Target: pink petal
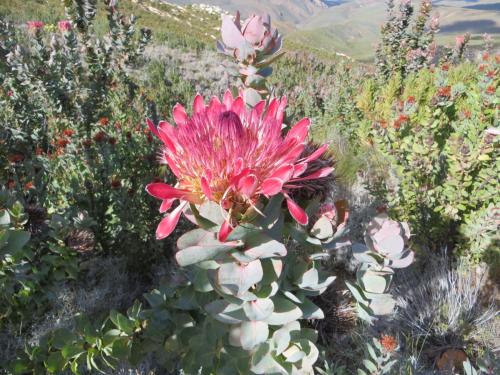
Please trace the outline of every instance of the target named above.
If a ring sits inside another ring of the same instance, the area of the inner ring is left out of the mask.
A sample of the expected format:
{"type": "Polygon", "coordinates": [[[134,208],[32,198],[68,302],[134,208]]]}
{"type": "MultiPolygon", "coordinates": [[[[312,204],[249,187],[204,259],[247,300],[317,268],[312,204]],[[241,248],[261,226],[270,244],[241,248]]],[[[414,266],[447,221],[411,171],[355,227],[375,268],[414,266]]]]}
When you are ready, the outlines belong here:
{"type": "Polygon", "coordinates": [[[194,113],[199,113],[205,111],[205,106],[203,98],[201,95],[197,94],[194,99],[193,104],[193,109],[194,113]]]}
{"type": "Polygon", "coordinates": [[[243,112],[245,108],[245,104],[242,97],[238,96],[234,101],[232,105],[231,110],[240,116],[243,112]]]}
{"type": "Polygon", "coordinates": [[[267,121],[272,118],[276,119],[276,115],[279,105],[279,103],[277,99],[275,98],[270,101],[264,120],[265,121],[267,121]]]}
{"type": "Polygon", "coordinates": [[[223,43],[228,47],[232,49],[238,48],[241,44],[245,42],[245,40],[241,32],[238,27],[233,21],[229,15],[224,15],[223,17],[221,29],[221,35],[223,43]]]}
{"type": "Polygon", "coordinates": [[[276,170],[274,171],[270,177],[271,178],[278,178],[283,181],[287,181],[291,178],[294,171],[294,166],[291,164],[287,164],[280,167],[276,170]]]}
{"type": "Polygon", "coordinates": [[[157,129],[153,122],[148,118],[146,120],[148,126],[151,131],[155,136],[159,137],[159,134],[157,129]]]}
{"type": "Polygon", "coordinates": [[[256,176],[252,174],[251,174],[239,180],[238,185],[238,190],[243,194],[249,197],[253,195],[256,189],[258,184],[258,180],[256,176]]]}
{"type": "Polygon", "coordinates": [[[176,199],[177,198],[173,198],[169,199],[166,199],[162,201],[159,211],[161,212],[159,213],[163,213],[169,210],[171,207],[173,203],[176,199]]]}
{"type": "Polygon", "coordinates": [[[293,177],[297,177],[304,173],[307,168],[308,164],[303,162],[295,165],[294,166],[294,170],[293,177]]]}
{"type": "Polygon", "coordinates": [[[173,116],[174,120],[178,126],[182,125],[186,123],[188,119],[187,114],[184,107],[180,104],[178,103],[174,106],[173,111],[173,116]]]}
{"type": "Polygon", "coordinates": [[[162,219],[157,228],[156,233],[156,238],[159,240],[168,237],[172,232],[175,228],[178,223],[181,214],[183,209],[187,202],[183,202],[177,206],[174,210],[162,219]]]}
{"type": "Polygon", "coordinates": [[[230,233],[234,230],[233,229],[229,223],[228,221],[224,221],[224,223],[222,224],[218,234],[218,240],[221,242],[225,242],[230,233]]]}
{"type": "Polygon", "coordinates": [[[171,138],[174,138],[175,131],[173,126],[167,122],[165,121],[160,121],[158,128],[159,129],[158,136],[165,145],[166,145],[170,152],[174,153],[176,152],[176,148],[174,143],[171,138]]]}
{"type": "Polygon", "coordinates": [[[268,178],[262,183],[261,188],[262,192],[266,195],[271,196],[275,195],[281,192],[283,187],[284,181],[278,178],[268,178]]]}
{"type": "Polygon", "coordinates": [[[227,111],[231,110],[233,103],[234,100],[231,92],[228,88],[225,93],[223,98],[223,102],[225,106],[227,111]]]}
{"type": "Polygon", "coordinates": [[[258,118],[261,116],[264,110],[266,105],[266,101],[265,100],[261,100],[263,101],[259,101],[253,108],[253,111],[256,113],[258,118]]]}
{"type": "Polygon", "coordinates": [[[190,194],[190,192],[172,187],[164,183],[157,182],[159,183],[151,183],[146,186],[146,191],[154,197],[162,200],[175,198],[177,199],[181,199],[185,197],[190,194]]]}
{"type": "Polygon", "coordinates": [[[212,198],[212,194],[210,186],[208,181],[206,177],[202,177],[201,180],[201,188],[207,199],[211,199],[212,198]]]}
{"type": "Polygon", "coordinates": [[[304,141],[308,133],[310,125],[310,120],[307,118],[305,118],[301,120],[295,125],[292,128],[287,134],[285,139],[295,138],[298,139],[299,143],[304,141]]]}
{"type": "Polygon", "coordinates": [[[263,38],[266,32],[266,28],[263,23],[262,17],[255,15],[249,18],[248,18],[242,27],[242,32],[246,40],[252,44],[257,45],[263,38]]]}
{"type": "Polygon", "coordinates": [[[286,96],[283,96],[281,99],[277,112],[276,117],[277,121],[281,124],[283,121],[285,108],[287,104],[287,100],[286,96]]]}
{"type": "Polygon", "coordinates": [[[244,162],[242,158],[240,157],[238,157],[235,162],[234,165],[234,172],[237,174],[241,173],[242,169],[243,171],[244,162]]]}
{"type": "Polygon", "coordinates": [[[167,163],[171,170],[174,174],[175,176],[179,177],[181,174],[175,162],[171,157],[171,156],[166,153],[168,152],[164,152],[163,155],[163,157],[167,163]]]}
{"type": "Polygon", "coordinates": [[[313,161],[317,159],[327,150],[329,145],[328,144],[324,144],[315,151],[313,153],[303,160],[303,162],[308,162],[313,161]]]}
{"type": "Polygon", "coordinates": [[[294,181],[301,181],[315,179],[322,178],[327,176],[333,172],[334,168],[330,167],[325,167],[305,177],[294,179],[294,181]]]}
{"type": "Polygon", "coordinates": [[[300,224],[303,225],[307,225],[308,223],[308,217],[306,213],[299,205],[289,198],[286,199],[288,209],[293,218],[300,224]]]}

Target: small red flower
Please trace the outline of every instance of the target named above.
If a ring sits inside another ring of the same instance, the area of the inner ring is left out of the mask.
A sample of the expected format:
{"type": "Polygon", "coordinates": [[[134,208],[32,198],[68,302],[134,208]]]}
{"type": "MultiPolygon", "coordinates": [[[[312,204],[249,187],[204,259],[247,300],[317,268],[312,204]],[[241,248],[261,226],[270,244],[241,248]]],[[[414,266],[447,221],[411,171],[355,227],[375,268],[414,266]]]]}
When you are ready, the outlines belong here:
{"type": "Polygon", "coordinates": [[[483,61],[488,61],[490,56],[488,52],[484,52],[482,56],[483,61]]]}
{"type": "Polygon", "coordinates": [[[91,140],[87,139],[82,142],[82,143],[85,148],[90,148],[92,143],[91,140]]]}
{"type": "Polygon", "coordinates": [[[106,133],[103,131],[99,131],[99,132],[95,134],[93,138],[96,143],[100,143],[104,141],[106,137],[106,133]]]}
{"type": "Polygon", "coordinates": [[[397,347],[397,341],[393,336],[387,335],[382,335],[380,339],[380,343],[384,349],[388,352],[394,352],[397,347]]]}
{"type": "Polygon", "coordinates": [[[388,128],[387,127],[387,121],[383,120],[380,120],[379,123],[380,127],[384,129],[388,128]]]}
{"type": "Polygon", "coordinates": [[[44,152],[42,148],[40,147],[36,147],[35,151],[35,155],[38,156],[40,156],[44,154],[44,152]]]}
{"type": "Polygon", "coordinates": [[[34,183],[31,181],[27,182],[24,186],[24,190],[27,191],[35,188],[34,183]]]}
{"type": "Polygon", "coordinates": [[[16,184],[16,183],[13,179],[9,179],[7,182],[7,188],[10,190],[14,189],[14,188],[16,184]]]}
{"type": "Polygon", "coordinates": [[[444,64],[441,66],[441,70],[444,71],[448,71],[449,69],[449,64],[444,64]]]}
{"type": "Polygon", "coordinates": [[[471,111],[469,110],[464,110],[463,113],[464,118],[469,119],[471,118],[471,111]]]}
{"type": "Polygon", "coordinates": [[[71,142],[68,139],[64,138],[59,138],[56,140],[56,144],[59,148],[63,149],[71,142]]]}
{"type": "Polygon", "coordinates": [[[101,117],[99,120],[100,125],[105,126],[109,123],[109,119],[106,117],[101,117]]]}
{"type": "Polygon", "coordinates": [[[485,65],[484,64],[480,64],[479,66],[479,70],[480,72],[484,72],[485,68],[485,65]]]}
{"type": "Polygon", "coordinates": [[[111,137],[108,139],[108,143],[111,145],[116,145],[117,141],[117,139],[113,137],[111,137]]]}
{"type": "Polygon", "coordinates": [[[62,20],[58,22],[58,29],[61,31],[59,32],[63,32],[63,33],[71,30],[71,22],[67,20],[62,20]]]}
{"type": "Polygon", "coordinates": [[[28,21],[27,24],[28,30],[33,31],[37,31],[43,28],[45,24],[41,21],[28,21]]]}
{"type": "Polygon", "coordinates": [[[23,161],[25,157],[24,156],[22,153],[16,153],[9,155],[7,158],[11,164],[12,162],[13,164],[18,163],[23,161]]]}
{"type": "Polygon", "coordinates": [[[70,129],[67,129],[63,130],[63,135],[69,137],[70,137],[74,134],[74,130],[70,129]]]}
{"type": "Polygon", "coordinates": [[[11,90],[10,90],[7,92],[7,96],[10,97],[14,96],[13,95],[13,91],[11,90]]]}
{"type": "Polygon", "coordinates": [[[493,78],[491,79],[495,78],[496,74],[497,73],[493,70],[489,70],[491,71],[488,71],[486,75],[489,78],[493,78]]]}
{"type": "Polygon", "coordinates": [[[451,95],[451,87],[449,86],[443,86],[445,87],[440,87],[438,90],[438,96],[443,97],[450,97],[451,95]]]}
{"type": "Polygon", "coordinates": [[[407,99],[407,103],[411,105],[415,104],[416,100],[414,96],[409,96],[407,99]]]}
{"type": "Polygon", "coordinates": [[[111,180],[111,188],[114,189],[119,189],[122,185],[120,180],[115,178],[111,180]]]}
{"type": "Polygon", "coordinates": [[[495,94],[496,90],[497,89],[493,86],[491,85],[487,87],[486,92],[491,95],[495,94]]]}

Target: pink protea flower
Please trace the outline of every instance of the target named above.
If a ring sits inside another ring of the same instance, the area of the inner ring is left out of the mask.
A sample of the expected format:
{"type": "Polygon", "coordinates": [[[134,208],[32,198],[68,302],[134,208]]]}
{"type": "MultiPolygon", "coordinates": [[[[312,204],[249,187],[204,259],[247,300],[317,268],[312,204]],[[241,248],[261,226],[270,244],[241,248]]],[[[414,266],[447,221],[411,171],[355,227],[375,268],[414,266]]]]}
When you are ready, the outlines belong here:
{"type": "Polygon", "coordinates": [[[45,24],[41,21],[29,21],[26,23],[29,30],[32,31],[37,31],[43,28],[45,24]]]}
{"type": "Polygon", "coordinates": [[[67,32],[71,30],[72,26],[71,27],[71,22],[67,20],[62,20],[58,22],[58,28],[60,32],[67,32]]]}
{"type": "Polygon", "coordinates": [[[214,96],[207,107],[199,94],[194,98],[193,113],[189,118],[183,106],[177,104],[173,109],[173,116],[176,127],[162,120],[156,127],[148,118],[147,122],[150,129],[164,144],[162,152],[162,162],[168,165],[179,181],[175,187],[159,182],[149,184],[146,189],[149,194],[163,201],[159,212],[167,212],[176,200],[181,203],[159,223],[156,233],[158,240],[167,237],[176,226],[183,210],[188,203],[200,204],[206,201],[213,201],[220,205],[227,216],[219,234],[219,238],[222,242],[238,222],[238,218],[250,207],[255,207],[261,196],[269,197],[282,193],[286,200],[289,212],[298,223],[305,225],[309,222],[304,210],[290,197],[289,192],[296,187],[295,183],[323,177],[331,173],[334,168],[328,167],[318,170],[310,175],[304,176],[308,163],[318,158],[326,151],[327,145],[322,146],[314,153],[304,158],[300,157],[304,149],[311,121],[306,118],[296,123],[284,137],[281,133],[286,98],[273,99],[266,108],[266,101],[261,101],[251,109],[247,108],[241,95],[235,98],[227,90],[222,102],[214,96]]]}

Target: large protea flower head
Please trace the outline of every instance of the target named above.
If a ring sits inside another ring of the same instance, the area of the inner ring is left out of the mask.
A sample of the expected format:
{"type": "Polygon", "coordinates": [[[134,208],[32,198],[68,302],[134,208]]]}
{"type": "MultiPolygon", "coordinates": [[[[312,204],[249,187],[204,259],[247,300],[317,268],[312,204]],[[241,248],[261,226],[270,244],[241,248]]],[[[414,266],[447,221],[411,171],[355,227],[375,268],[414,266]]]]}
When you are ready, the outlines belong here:
{"type": "Polygon", "coordinates": [[[151,130],[164,144],[161,160],[168,165],[178,180],[175,187],[162,183],[151,183],[146,188],[147,192],[162,201],[160,212],[168,212],[176,200],[180,203],[159,224],[156,234],[158,239],[167,237],[174,229],[182,212],[188,203],[196,205],[209,201],[217,202],[227,218],[219,233],[219,239],[223,241],[249,208],[259,211],[259,202],[262,197],[270,197],[281,193],[285,197],[290,214],[299,224],[306,225],[309,219],[304,211],[288,194],[302,181],[320,178],[331,173],[334,168],[326,167],[308,175],[304,175],[309,163],[317,159],[325,152],[327,145],[321,147],[307,157],[302,157],[311,121],[306,118],[298,122],[283,137],[282,129],[286,98],[274,99],[267,105],[263,100],[249,110],[241,96],[234,98],[228,90],[221,102],[217,97],[213,97],[207,107],[200,95],[195,96],[192,115],[188,116],[184,107],[178,104],[173,108],[173,117],[176,127],[163,120],[156,127],[150,120],[146,121],[151,130]]]}

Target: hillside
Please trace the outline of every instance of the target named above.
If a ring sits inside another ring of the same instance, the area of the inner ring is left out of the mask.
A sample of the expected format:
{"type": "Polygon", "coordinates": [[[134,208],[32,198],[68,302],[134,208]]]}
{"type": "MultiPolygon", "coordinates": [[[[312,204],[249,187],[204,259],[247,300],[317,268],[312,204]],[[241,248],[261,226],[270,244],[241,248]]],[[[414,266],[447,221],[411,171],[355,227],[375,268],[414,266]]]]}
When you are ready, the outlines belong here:
{"type": "MultiPolygon", "coordinates": [[[[232,12],[239,9],[244,14],[268,12],[278,23],[283,33],[288,34],[288,39],[308,48],[312,48],[329,51],[333,50],[363,61],[370,61],[373,57],[374,46],[379,35],[379,29],[385,18],[385,1],[377,0],[347,0],[325,1],[275,0],[269,1],[249,0],[204,0],[204,2],[218,6],[225,10],[232,12]]],[[[441,30],[438,36],[438,41],[442,44],[454,43],[454,39],[456,35],[468,32],[472,34],[472,45],[476,45],[480,42],[482,34],[489,33],[497,40],[500,35],[500,2],[496,0],[434,0],[434,12],[440,15],[441,30]]],[[[198,2],[194,0],[168,0],[180,4],[192,4],[198,2]]]]}

